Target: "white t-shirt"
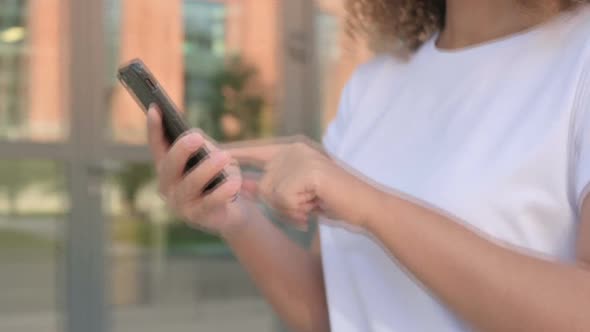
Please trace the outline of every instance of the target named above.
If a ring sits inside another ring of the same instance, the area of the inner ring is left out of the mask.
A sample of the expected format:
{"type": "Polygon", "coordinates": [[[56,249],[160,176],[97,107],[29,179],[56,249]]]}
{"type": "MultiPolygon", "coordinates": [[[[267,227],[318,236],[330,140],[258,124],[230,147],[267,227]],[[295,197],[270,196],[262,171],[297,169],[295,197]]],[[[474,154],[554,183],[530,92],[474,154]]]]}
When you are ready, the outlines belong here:
{"type": "MultiPolygon", "coordinates": [[[[359,68],[344,90],[339,111],[324,137],[324,148],[353,169],[383,185],[446,212],[490,238],[562,261],[573,260],[580,205],[590,178],[590,9],[586,8],[573,13],[564,14],[548,23],[510,37],[455,51],[444,51],[435,46],[434,39],[427,43],[407,62],[388,56],[380,56],[359,68]]],[[[322,223],[320,229],[323,264],[332,331],[412,332],[417,331],[465,331],[470,329],[426,289],[404,271],[384,248],[367,236],[335,226],[331,223],[322,223]]]]}

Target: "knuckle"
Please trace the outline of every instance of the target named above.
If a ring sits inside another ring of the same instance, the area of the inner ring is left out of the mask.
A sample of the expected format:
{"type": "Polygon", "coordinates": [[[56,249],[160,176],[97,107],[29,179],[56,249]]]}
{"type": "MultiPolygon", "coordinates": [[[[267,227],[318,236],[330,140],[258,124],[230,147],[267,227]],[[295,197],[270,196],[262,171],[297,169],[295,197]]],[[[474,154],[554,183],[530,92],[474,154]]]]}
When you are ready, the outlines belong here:
{"type": "Polygon", "coordinates": [[[186,199],[186,195],[182,189],[178,188],[173,188],[175,189],[170,190],[169,199],[169,206],[174,210],[181,212],[186,208],[189,208],[194,205],[188,203],[192,203],[186,199]]]}
{"type": "Polygon", "coordinates": [[[201,228],[202,219],[202,215],[198,209],[193,209],[189,211],[188,211],[186,216],[182,216],[188,223],[191,227],[201,228]]]}
{"type": "Polygon", "coordinates": [[[212,197],[206,197],[208,198],[202,200],[198,205],[198,209],[200,214],[200,217],[204,217],[210,211],[218,204],[217,199],[212,199],[212,197]]]}
{"type": "Polygon", "coordinates": [[[162,160],[158,160],[160,161],[154,161],[154,167],[156,174],[162,174],[162,172],[164,161],[162,160]]]}
{"type": "Polygon", "coordinates": [[[184,205],[175,210],[181,217],[187,220],[191,220],[192,222],[194,215],[194,208],[190,208],[188,205],[184,205]]]}
{"type": "Polygon", "coordinates": [[[169,198],[169,191],[168,186],[166,186],[163,182],[159,181],[157,187],[157,191],[160,196],[166,200],[170,199],[169,198]]]}
{"type": "Polygon", "coordinates": [[[182,213],[182,206],[177,198],[177,196],[178,196],[176,191],[171,190],[167,193],[169,194],[165,196],[166,198],[166,204],[173,210],[177,212],[182,213]]]}
{"type": "Polygon", "coordinates": [[[295,195],[291,195],[287,197],[285,197],[285,200],[287,204],[290,208],[297,209],[299,209],[299,201],[295,195]]]}

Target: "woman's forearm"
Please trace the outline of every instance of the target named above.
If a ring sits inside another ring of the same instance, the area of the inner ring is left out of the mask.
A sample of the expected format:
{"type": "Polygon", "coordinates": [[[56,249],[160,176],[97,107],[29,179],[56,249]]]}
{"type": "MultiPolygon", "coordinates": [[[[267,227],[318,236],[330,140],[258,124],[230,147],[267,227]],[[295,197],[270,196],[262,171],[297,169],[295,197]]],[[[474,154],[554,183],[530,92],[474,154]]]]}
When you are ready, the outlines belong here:
{"type": "Polygon", "coordinates": [[[448,217],[435,211],[384,192],[357,180],[345,181],[341,179],[330,188],[336,192],[345,194],[353,192],[361,199],[356,205],[363,213],[356,212],[353,218],[361,216],[366,230],[379,241],[423,284],[460,316],[479,330],[488,331],[586,331],[590,329],[590,272],[581,266],[567,265],[539,258],[496,244],[448,217]]]}
{"type": "Polygon", "coordinates": [[[227,234],[223,237],[263,294],[275,309],[281,318],[296,331],[310,332],[329,331],[329,322],[325,296],[321,264],[319,254],[313,254],[291,240],[256,209],[251,209],[250,218],[245,226],[232,234],[227,234]]]}

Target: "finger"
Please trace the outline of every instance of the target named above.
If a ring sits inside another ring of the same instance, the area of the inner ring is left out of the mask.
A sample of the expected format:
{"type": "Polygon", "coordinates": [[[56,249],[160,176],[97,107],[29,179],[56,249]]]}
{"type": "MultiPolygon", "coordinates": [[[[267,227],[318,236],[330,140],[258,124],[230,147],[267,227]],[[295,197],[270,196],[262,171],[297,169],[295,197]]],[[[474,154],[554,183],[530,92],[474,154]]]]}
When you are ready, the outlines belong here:
{"type": "Polygon", "coordinates": [[[215,151],[210,153],[210,157],[204,161],[197,167],[188,173],[179,183],[175,193],[176,196],[179,200],[186,201],[192,200],[201,196],[203,190],[210,182],[217,175],[228,165],[231,160],[227,153],[220,151],[215,151]]]}
{"type": "Polygon", "coordinates": [[[162,125],[162,121],[161,116],[155,105],[151,105],[147,113],[148,131],[148,141],[150,149],[156,165],[160,163],[169,148],[169,145],[165,137],[162,125]]]}
{"type": "Polygon", "coordinates": [[[316,196],[314,192],[310,191],[303,191],[298,194],[300,199],[301,199],[306,202],[314,200],[316,196]]]}
{"type": "Polygon", "coordinates": [[[251,195],[256,196],[258,195],[258,192],[259,182],[262,176],[261,174],[257,172],[247,171],[243,171],[241,172],[242,182],[242,186],[241,190],[251,195]]]}
{"type": "Polygon", "coordinates": [[[302,195],[296,190],[289,190],[283,189],[282,191],[280,186],[278,189],[278,198],[277,203],[284,208],[298,211],[302,211],[307,213],[313,204],[313,198],[302,195]]]}
{"type": "Polygon", "coordinates": [[[201,204],[205,210],[211,209],[221,205],[233,202],[240,189],[241,183],[240,181],[233,178],[230,178],[217,188],[210,193],[203,197],[201,204]]]}
{"type": "Polygon", "coordinates": [[[299,209],[300,207],[300,210],[306,213],[310,213],[316,206],[316,204],[312,201],[306,201],[308,202],[301,203],[299,209]]]}
{"type": "Polygon", "coordinates": [[[160,191],[165,194],[169,187],[182,179],[186,163],[192,154],[199,150],[199,149],[204,143],[202,136],[196,133],[190,133],[180,137],[164,157],[161,163],[159,176],[160,178],[160,191]]]}
{"type": "MultiPolygon", "coordinates": [[[[230,176],[235,176],[241,179],[242,178],[242,174],[239,163],[234,159],[230,157],[228,152],[223,150],[227,155],[231,158],[225,170],[230,176]]],[[[212,150],[215,151],[217,150],[212,150]]]]}
{"type": "Polygon", "coordinates": [[[266,163],[273,159],[276,154],[285,146],[282,144],[260,144],[249,142],[242,142],[242,143],[225,146],[223,148],[230,153],[231,156],[243,165],[250,165],[263,168],[266,164],[266,163]]]}

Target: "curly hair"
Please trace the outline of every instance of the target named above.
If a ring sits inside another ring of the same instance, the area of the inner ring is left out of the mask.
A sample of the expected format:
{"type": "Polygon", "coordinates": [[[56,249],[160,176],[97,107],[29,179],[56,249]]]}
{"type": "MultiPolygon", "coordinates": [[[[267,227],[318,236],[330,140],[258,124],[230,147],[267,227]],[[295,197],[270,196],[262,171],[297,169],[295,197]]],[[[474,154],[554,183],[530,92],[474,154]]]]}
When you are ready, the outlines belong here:
{"type": "MultiPolygon", "coordinates": [[[[345,6],[348,13],[347,25],[348,31],[353,37],[358,36],[367,37],[371,48],[381,51],[391,51],[404,53],[413,52],[436,33],[441,30],[444,25],[446,0],[345,0],[345,6]]],[[[577,4],[590,3],[590,0],[561,0],[562,8],[570,8],[577,4]]],[[[535,7],[539,2],[532,0],[516,0],[521,4],[535,7]]]]}

